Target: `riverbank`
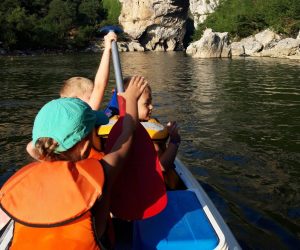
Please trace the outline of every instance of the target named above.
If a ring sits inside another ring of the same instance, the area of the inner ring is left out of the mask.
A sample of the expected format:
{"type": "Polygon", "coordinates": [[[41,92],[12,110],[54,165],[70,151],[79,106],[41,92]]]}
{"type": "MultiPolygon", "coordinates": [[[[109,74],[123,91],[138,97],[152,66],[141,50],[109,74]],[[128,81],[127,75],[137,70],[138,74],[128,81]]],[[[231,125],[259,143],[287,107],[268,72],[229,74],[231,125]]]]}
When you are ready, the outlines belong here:
{"type": "Polygon", "coordinates": [[[215,32],[211,29],[206,29],[201,39],[190,44],[185,52],[195,58],[213,58],[217,57],[226,58],[230,58],[236,56],[268,57],[277,58],[283,58],[300,60],[300,31],[296,38],[286,38],[281,35],[276,33],[269,29],[263,31],[256,34],[240,40],[231,42],[228,32],[215,32]]]}
{"type": "MultiPolygon", "coordinates": [[[[186,49],[181,49],[186,52],[186,54],[196,58],[227,58],[240,57],[240,56],[281,58],[288,59],[300,60],[300,30],[297,38],[286,38],[281,35],[276,33],[269,29],[263,31],[238,41],[231,41],[230,37],[228,32],[215,32],[211,29],[206,29],[200,40],[190,43],[186,49]]],[[[51,50],[47,49],[35,50],[23,50],[7,51],[0,47],[0,56],[24,56],[47,55],[52,54],[57,55],[88,52],[95,53],[100,53],[103,48],[99,42],[92,42],[89,46],[83,49],[77,49],[51,50]]],[[[118,41],[118,47],[120,52],[140,52],[151,51],[144,47],[138,42],[138,41],[135,40],[131,41],[118,41]]],[[[160,50],[155,50],[155,52],[165,52],[169,50],[162,49],[160,50]]]]}

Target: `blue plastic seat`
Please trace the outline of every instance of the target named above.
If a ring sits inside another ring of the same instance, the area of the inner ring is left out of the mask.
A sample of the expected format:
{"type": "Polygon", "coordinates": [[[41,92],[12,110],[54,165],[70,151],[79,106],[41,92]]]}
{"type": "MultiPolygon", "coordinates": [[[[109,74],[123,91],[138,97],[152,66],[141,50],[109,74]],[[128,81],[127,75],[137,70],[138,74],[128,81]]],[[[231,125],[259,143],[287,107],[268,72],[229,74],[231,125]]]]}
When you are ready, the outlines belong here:
{"type": "Polygon", "coordinates": [[[133,249],[136,250],[152,250],[156,249],[161,250],[195,250],[200,250],[213,249],[218,245],[219,240],[216,234],[194,192],[185,190],[178,191],[168,191],[168,205],[161,213],[148,219],[135,221],[134,224],[133,249]]]}

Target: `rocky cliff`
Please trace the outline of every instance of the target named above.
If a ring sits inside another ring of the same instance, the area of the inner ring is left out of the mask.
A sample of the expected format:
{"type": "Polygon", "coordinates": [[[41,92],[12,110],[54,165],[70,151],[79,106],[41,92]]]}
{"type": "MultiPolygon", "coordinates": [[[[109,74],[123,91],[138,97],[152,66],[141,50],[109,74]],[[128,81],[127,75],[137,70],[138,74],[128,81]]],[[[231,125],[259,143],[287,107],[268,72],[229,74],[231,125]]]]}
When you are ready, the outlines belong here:
{"type": "MultiPolygon", "coordinates": [[[[121,13],[119,20],[124,30],[130,37],[132,41],[125,43],[119,43],[119,49],[122,51],[143,51],[147,50],[160,51],[183,50],[183,42],[186,31],[186,25],[190,11],[195,27],[206,19],[207,15],[213,12],[219,4],[221,0],[120,0],[122,7],[121,13]]],[[[279,35],[268,29],[237,42],[230,43],[228,33],[219,33],[207,28],[200,40],[190,44],[186,51],[190,55],[203,58],[214,57],[249,56],[259,56],[276,57],[293,58],[298,59],[300,56],[300,32],[296,39],[290,38],[284,39],[279,35]]]]}
{"type": "Polygon", "coordinates": [[[120,0],[122,7],[121,14],[119,18],[119,22],[123,27],[124,31],[134,40],[138,42],[147,50],[164,51],[181,50],[183,47],[183,40],[186,29],[186,22],[188,14],[189,2],[188,0],[120,0]]]}
{"type": "Polygon", "coordinates": [[[186,24],[188,16],[188,12],[190,11],[195,27],[201,22],[205,20],[208,14],[212,13],[219,3],[219,0],[120,0],[122,7],[121,14],[119,18],[119,22],[123,26],[124,30],[130,37],[133,41],[130,43],[125,43],[121,44],[120,49],[124,51],[141,51],[145,50],[166,51],[179,50],[183,49],[183,41],[186,31],[186,24]]]}
{"type": "Polygon", "coordinates": [[[198,24],[203,22],[207,17],[210,13],[213,13],[215,9],[219,4],[219,0],[190,0],[190,11],[193,17],[194,23],[195,28],[196,28],[198,24]]]}

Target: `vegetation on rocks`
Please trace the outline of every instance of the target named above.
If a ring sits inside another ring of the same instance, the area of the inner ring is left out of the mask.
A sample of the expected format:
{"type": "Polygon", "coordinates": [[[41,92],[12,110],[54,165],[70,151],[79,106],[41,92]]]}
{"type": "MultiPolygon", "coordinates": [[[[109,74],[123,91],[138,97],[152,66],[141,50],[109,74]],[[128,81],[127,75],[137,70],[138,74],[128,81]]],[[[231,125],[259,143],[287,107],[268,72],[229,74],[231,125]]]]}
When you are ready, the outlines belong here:
{"type": "Polygon", "coordinates": [[[193,38],[196,40],[200,39],[206,27],[212,28],[215,32],[228,32],[234,38],[243,38],[256,33],[270,27],[274,31],[283,35],[291,37],[296,37],[300,28],[300,0],[221,0],[220,4],[214,13],[208,16],[204,23],[199,24],[193,38]]]}

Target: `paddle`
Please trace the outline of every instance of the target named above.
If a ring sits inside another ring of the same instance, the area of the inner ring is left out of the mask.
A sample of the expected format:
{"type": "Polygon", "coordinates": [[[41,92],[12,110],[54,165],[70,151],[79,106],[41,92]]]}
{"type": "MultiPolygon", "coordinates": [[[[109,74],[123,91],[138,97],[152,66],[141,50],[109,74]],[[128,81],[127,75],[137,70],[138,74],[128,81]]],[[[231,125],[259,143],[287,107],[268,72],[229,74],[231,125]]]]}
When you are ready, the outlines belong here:
{"type": "MultiPolygon", "coordinates": [[[[114,185],[111,200],[111,211],[116,217],[128,220],[141,219],[147,218],[156,215],[164,209],[167,203],[167,199],[165,186],[160,166],[158,157],[150,137],[144,127],[139,123],[137,126],[132,147],[129,155],[119,176],[114,185]]],[[[106,152],[109,152],[122,131],[122,120],[125,113],[125,103],[123,99],[118,96],[118,103],[121,117],[113,127],[108,137],[106,148],[106,152]]],[[[118,92],[124,92],[122,73],[117,44],[114,40],[112,46],[113,63],[114,67],[117,89],[118,92]]],[[[100,29],[102,33],[106,33],[112,31],[119,33],[120,29],[111,26],[100,29]]]]}

